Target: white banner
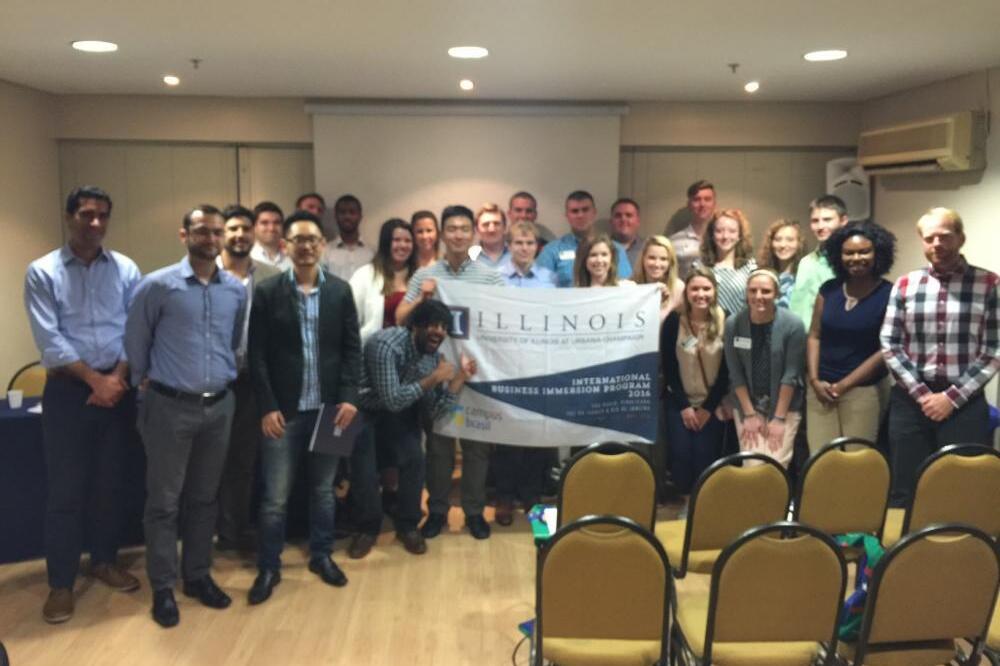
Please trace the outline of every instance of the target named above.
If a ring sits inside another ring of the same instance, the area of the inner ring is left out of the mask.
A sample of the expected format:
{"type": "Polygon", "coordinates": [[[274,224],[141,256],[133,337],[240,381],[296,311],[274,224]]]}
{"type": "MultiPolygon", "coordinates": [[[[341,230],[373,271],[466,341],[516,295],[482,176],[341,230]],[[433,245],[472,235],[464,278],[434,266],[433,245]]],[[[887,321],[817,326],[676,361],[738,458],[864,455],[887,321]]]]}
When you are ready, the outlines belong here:
{"type": "Polygon", "coordinates": [[[455,362],[462,352],[476,360],[479,370],[462,389],[456,409],[436,422],[434,430],[442,434],[486,442],[544,447],[587,445],[596,441],[614,440],[651,443],[656,437],[660,290],[657,285],[624,286],[609,288],[537,289],[470,285],[451,281],[438,281],[437,294],[453,313],[452,333],[443,351],[455,362]]]}

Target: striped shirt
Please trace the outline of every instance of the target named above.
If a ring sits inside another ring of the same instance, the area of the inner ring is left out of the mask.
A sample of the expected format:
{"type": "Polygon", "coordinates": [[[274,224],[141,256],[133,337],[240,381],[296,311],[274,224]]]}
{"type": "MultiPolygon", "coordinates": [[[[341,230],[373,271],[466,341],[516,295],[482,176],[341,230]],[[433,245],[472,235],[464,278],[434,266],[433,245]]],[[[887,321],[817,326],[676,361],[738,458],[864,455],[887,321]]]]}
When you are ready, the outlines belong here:
{"type": "Polygon", "coordinates": [[[446,258],[419,270],[410,279],[404,301],[410,304],[419,298],[421,282],[426,279],[459,281],[475,284],[504,286],[504,281],[499,271],[486,265],[482,262],[466,259],[459,267],[457,271],[452,269],[446,258]]]}
{"type": "Polygon", "coordinates": [[[446,389],[443,383],[425,393],[419,384],[420,380],[432,373],[439,363],[440,353],[427,354],[419,353],[414,343],[412,331],[406,327],[397,326],[378,331],[370,337],[364,347],[359,396],[359,403],[365,410],[400,412],[418,402],[430,417],[437,418],[453,405],[456,397],[446,389]]]}
{"type": "Polygon", "coordinates": [[[959,267],[951,274],[938,274],[930,266],[899,277],[892,290],[880,335],[881,347],[887,364],[895,379],[915,400],[933,391],[930,384],[937,386],[948,385],[945,393],[956,408],[960,408],[987,384],[1000,368],[1000,316],[998,312],[998,274],[968,264],[963,259],[959,267]]]}
{"type": "Polygon", "coordinates": [[[755,259],[751,258],[741,268],[734,268],[718,265],[712,268],[718,284],[717,293],[717,301],[727,316],[737,313],[746,306],[746,288],[748,277],[757,267],[755,259]]]}
{"type": "Polygon", "coordinates": [[[322,405],[319,377],[319,319],[320,285],[324,284],[325,278],[322,270],[318,271],[318,283],[307,291],[296,283],[294,269],[289,269],[286,275],[296,289],[298,316],[302,341],[303,365],[303,383],[298,405],[298,411],[316,410],[322,405]]]}

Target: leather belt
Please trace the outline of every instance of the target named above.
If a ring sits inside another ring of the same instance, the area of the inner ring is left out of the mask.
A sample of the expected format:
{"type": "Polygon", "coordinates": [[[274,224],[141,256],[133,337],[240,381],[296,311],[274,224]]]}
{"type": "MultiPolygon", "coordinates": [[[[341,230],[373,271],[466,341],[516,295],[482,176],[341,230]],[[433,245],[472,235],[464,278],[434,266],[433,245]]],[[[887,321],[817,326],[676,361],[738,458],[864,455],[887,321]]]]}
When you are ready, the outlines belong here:
{"type": "MultiPolygon", "coordinates": [[[[48,378],[60,379],[69,381],[80,385],[89,388],[89,385],[71,372],[61,367],[49,368],[46,373],[48,378]]],[[[115,366],[105,369],[94,369],[99,373],[105,375],[111,374],[114,370],[115,366]]]]}
{"type": "Polygon", "coordinates": [[[191,393],[182,391],[150,379],[149,384],[150,388],[163,395],[185,402],[195,404],[202,406],[210,406],[218,402],[225,397],[229,391],[228,387],[219,392],[211,393],[191,393]]]}

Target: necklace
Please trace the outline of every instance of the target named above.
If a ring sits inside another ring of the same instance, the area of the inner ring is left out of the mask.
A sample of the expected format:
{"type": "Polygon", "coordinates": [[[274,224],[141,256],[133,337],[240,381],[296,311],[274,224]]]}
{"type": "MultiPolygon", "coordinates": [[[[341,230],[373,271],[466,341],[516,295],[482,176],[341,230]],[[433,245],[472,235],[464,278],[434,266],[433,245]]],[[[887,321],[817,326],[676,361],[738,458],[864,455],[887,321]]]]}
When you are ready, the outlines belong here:
{"type": "Polygon", "coordinates": [[[856,307],[860,300],[868,296],[878,285],[877,283],[866,291],[865,293],[857,297],[852,296],[848,293],[846,281],[842,285],[842,291],[845,298],[844,311],[851,311],[856,307]]]}

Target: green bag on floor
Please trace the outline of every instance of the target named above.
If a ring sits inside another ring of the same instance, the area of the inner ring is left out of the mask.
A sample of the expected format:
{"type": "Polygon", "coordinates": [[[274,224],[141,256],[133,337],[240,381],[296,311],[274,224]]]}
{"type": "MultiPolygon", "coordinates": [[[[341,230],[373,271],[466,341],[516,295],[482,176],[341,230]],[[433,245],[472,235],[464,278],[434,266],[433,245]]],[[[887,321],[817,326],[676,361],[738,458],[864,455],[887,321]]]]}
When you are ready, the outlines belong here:
{"type": "Polygon", "coordinates": [[[858,561],[855,585],[855,589],[844,603],[839,622],[838,636],[842,641],[852,642],[857,640],[860,629],[868,592],[868,586],[872,573],[885,551],[878,538],[873,535],[865,533],[849,533],[836,536],[836,540],[840,546],[845,547],[863,548],[864,553],[858,561]]]}

